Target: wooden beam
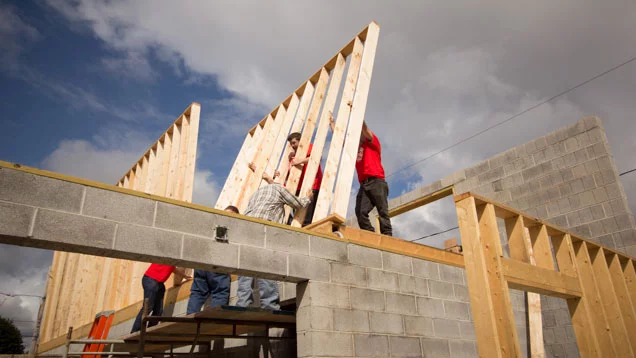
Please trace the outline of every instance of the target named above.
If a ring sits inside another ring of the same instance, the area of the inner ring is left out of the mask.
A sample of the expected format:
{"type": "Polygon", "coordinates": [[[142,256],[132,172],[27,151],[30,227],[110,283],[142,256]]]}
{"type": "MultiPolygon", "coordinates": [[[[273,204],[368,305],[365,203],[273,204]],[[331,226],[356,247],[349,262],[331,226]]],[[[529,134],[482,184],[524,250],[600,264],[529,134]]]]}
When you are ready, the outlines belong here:
{"type": "Polygon", "coordinates": [[[618,356],[613,336],[610,332],[610,326],[605,312],[605,308],[601,300],[597,280],[593,272],[592,267],[591,260],[584,242],[583,241],[573,242],[574,250],[580,279],[584,293],[584,297],[589,298],[589,303],[591,322],[591,328],[595,331],[599,346],[599,349],[603,356],[618,356]]]}
{"type": "Polygon", "coordinates": [[[340,215],[344,217],[347,215],[347,208],[349,203],[356,160],[361,132],[365,114],[376,51],[380,30],[377,24],[373,23],[369,25],[363,53],[359,77],[352,105],[351,113],[342,156],[341,164],[335,192],[332,212],[340,215]]]}
{"type": "Polygon", "coordinates": [[[532,249],[530,241],[526,233],[526,228],[523,220],[523,216],[515,216],[505,219],[505,220],[510,256],[512,259],[527,263],[530,263],[530,252],[532,249]]]}
{"type": "Polygon", "coordinates": [[[335,127],[332,136],[326,164],[320,189],[321,193],[317,201],[314,216],[314,220],[320,220],[326,217],[329,213],[333,190],[336,180],[341,155],[345,140],[345,133],[349,120],[351,110],[351,106],[355,93],[362,57],[364,47],[361,40],[357,36],[354,40],[353,49],[341,98],[338,111],[335,117],[335,127]]]}
{"type": "Polygon", "coordinates": [[[630,343],[633,351],[636,351],[636,312],[634,307],[634,303],[631,299],[618,255],[614,254],[610,254],[605,258],[609,260],[608,270],[617,300],[619,308],[622,314],[630,343]]]}
{"type": "Polygon", "coordinates": [[[300,100],[298,96],[295,93],[293,94],[286,110],[285,116],[277,137],[275,145],[267,164],[265,171],[270,174],[274,172],[278,168],[281,161],[288,161],[287,157],[281,159],[281,155],[286,147],[287,138],[294,121],[299,106],[300,100]]]}
{"type": "Polygon", "coordinates": [[[577,278],[555,271],[542,268],[511,259],[501,258],[502,270],[510,288],[546,295],[564,298],[574,298],[581,297],[582,293],[577,278]]]}
{"type": "Polygon", "coordinates": [[[554,260],[552,255],[552,251],[550,245],[550,240],[548,235],[546,225],[540,225],[529,228],[530,237],[532,244],[533,256],[537,266],[540,267],[551,270],[555,270],[554,260]]]}
{"type": "MultiPolygon", "coordinates": [[[[340,88],[346,62],[343,56],[339,55],[336,65],[332,71],[331,78],[324,103],[321,116],[319,120],[315,138],[313,142],[313,147],[309,162],[306,165],[304,182],[301,187],[301,195],[312,189],[320,164],[324,147],[329,129],[330,125],[330,116],[333,111],[340,88]]],[[[306,209],[301,207],[296,213],[291,226],[301,227],[305,217],[306,209]]],[[[318,197],[311,199],[317,201],[318,197]]]]}
{"type": "Polygon", "coordinates": [[[633,260],[625,259],[621,258],[621,262],[624,275],[626,283],[632,302],[636,304],[636,271],[633,260]]]}
{"type": "Polygon", "coordinates": [[[188,164],[188,147],[190,136],[190,126],[184,114],[182,118],[181,127],[181,138],[179,152],[179,160],[177,168],[176,177],[175,187],[173,191],[173,198],[179,200],[183,200],[183,196],[185,187],[185,180],[188,164]]]}
{"type": "Polygon", "coordinates": [[[604,310],[610,329],[617,353],[622,357],[633,357],[633,352],[624,319],[608,267],[608,265],[602,248],[596,249],[597,248],[589,249],[585,243],[583,248],[588,250],[591,260],[593,273],[596,278],[597,285],[604,310]]]}
{"type": "MultiPolygon", "coordinates": [[[[186,157],[186,165],[184,179],[184,187],[182,191],[182,195],[181,200],[188,202],[192,202],[194,177],[196,169],[196,162],[200,115],[200,105],[197,103],[192,103],[189,109],[188,120],[189,131],[186,157]]],[[[152,194],[162,195],[160,192],[156,192],[152,194]]]]}
{"type": "Polygon", "coordinates": [[[231,202],[235,193],[235,184],[239,170],[239,166],[244,166],[244,153],[248,151],[253,142],[253,138],[252,134],[248,133],[245,138],[241,148],[238,153],[234,163],[227,177],[224,185],[220,193],[215,206],[216,209],[223,210],[229,205],[234,204],[231,202]]]}
{"type": "MultiPolygon", "coordinates": [[[[286,113],[286,111],[282,105],[278,111],[275,118],[269,117],[266,126],[269,125],[271,127],[264,136],[264,139],[255,154],[255,158],[252,162],[255,166],[255,171],[252,173],[253,179],[249,181],[246,189],[247,196],[245,196],[245,201],[249,200],[249,196],[257,190],[261,183],[261,179],[272,151],[277,136],[286,113]]],[[[273,175],[273,173],[269,173],[269,175],[273,175]]]]}
{"type": "MultiPolygon", "coordinates": [[[[241,213],[246,209],[249,199],[253,193],[253,191],[249,191],[254,182],[257,188],[263,178],[255,176],[251,170],[248,169],[244,171],[246,174],[240,190],[235,200],[237,207],[241,213]]],[[[273,117],[269,117],[261,131],[258,141],[258,145],[252,148],[253,150],[248,157],[249,159],[245,164],[246,168],[249,163],[255,162],[260,152],[263,151],[264,145],[266,144],[273,125],[273,117]]]]}
{"type": "Polygon", "coordinates": [[[422,197],[408,203],[403,204],[393,209],[389,210],[389,217],[394,217],[428,204],[439,200],[445,197],[452,196],[453,194],[453,186],[449,186],[437,191],[433,193],[422,197]]]}

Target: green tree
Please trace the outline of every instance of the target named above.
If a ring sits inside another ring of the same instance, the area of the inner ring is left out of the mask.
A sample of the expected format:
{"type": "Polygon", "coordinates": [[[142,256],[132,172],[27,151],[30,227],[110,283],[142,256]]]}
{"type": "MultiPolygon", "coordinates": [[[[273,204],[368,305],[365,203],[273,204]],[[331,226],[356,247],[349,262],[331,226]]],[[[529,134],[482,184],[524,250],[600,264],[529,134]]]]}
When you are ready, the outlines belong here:
{"type": "Polygon", "coordinates": [[[24,348],[23,343],[22,336],[19,330],[11,320],[0,317],[0,354],[24,354],[24,348]]]}

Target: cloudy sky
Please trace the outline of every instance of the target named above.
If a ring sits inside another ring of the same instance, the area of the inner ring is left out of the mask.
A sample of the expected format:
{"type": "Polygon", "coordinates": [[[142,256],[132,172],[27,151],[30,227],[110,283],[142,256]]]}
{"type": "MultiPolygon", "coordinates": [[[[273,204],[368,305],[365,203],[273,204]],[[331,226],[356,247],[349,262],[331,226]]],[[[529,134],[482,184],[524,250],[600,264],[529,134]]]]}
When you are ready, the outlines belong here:
{"type": "MultiPolygon", "coordinates": [[[[382,141],[385,170],[389,173],[390,197],[395,197],[422,183],[427,183],[592,114],[602,117],[620,173],[635,167],[636,134],[636,60],[614,71],[467,142],[404,171],[399,169],[636,56],[636,3],[632,0],[579,0],[516,2],[494,1],[397,2],[365,1],[276,2],[130,1],[94,1],[56,0],[33,2],[0,0],[0,159],[110,183],[114,183],[143,152],[192,101],[201,102],[202,108],[194,202],[212,206],[247,131],[373,19],[382,26],[365,120],[382,141]]],[[[0,252],[0,292],[42,294],[51,252],[3,246],[0,252]]],[[[395,219],[396,234],[409,240],[454,226],[447,202],[395,219]]],[[[0,298],[0,314],[28,322],[36,316],[38,300],[33,298],[0,298]]],[[[634,211],[636,200],[636,173],[621,177],[634,211]]],[[[26,335],[32,335],[32,322],[19,325],[26,335]]]]}

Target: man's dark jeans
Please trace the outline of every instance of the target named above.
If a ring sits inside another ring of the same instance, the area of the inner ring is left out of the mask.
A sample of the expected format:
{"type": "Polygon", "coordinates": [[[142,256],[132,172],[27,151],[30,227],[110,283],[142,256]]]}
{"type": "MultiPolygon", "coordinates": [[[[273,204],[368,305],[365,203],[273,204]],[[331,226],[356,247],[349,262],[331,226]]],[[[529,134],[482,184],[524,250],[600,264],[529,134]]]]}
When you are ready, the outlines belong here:
{"type": "MultiPolygon", "coordinates": [[[[148,298],[148,314],[152,313],[152,316],[161,316],[163,311],[163,301],[165,293],[165,287],[164,283],[159,282],[154,279],[144,275],[142,279],[142,285],[144,292],[144,300],[148,298]]],[[[131,333],[140,331],[143,308],[142,309],[137,316],[132,328],[131,333]]],[[[147,327],[151,327],[159,323],[157,322],[149,322],[147,327]]]]}
{"type": "Polygon", "coordinates": [[[360,188],[356,198],[356,203],[355,212],[359,227],[364,230],[375,231],[374,227],[369,220],[369,214],[375,206],[378,212],[380,224],[380,230],[382,234],[392,236],[392,228],[388,212],[388,196],[389,192],[388,185],[385,180],[371,177],[365,180],[360,184],[360,188]]]}
{"type": "Polygon", "coordinates": [[[199,312],[210,295],[212,295],[212,300],[210,304],[210,308],[228,304],[230,295],[230,275],[201,270],[195,270],[193,281],[191,288],[191,293],[187,307],[187,314],[199,312]]]}

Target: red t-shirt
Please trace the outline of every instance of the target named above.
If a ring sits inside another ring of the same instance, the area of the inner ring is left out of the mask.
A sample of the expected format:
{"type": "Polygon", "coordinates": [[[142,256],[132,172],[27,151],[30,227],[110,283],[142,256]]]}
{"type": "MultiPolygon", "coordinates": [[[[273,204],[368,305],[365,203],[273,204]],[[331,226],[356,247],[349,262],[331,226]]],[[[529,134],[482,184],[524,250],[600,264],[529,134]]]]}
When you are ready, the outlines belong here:
{"type": "MultiPolygon", "coordinates": [[[[321,185],[321,182],[323,174],[321,168],[321,166],[319,165],[312,189],[315,190],[319,190],[321,185]]],[[[306,168],[307,170],[308,163],[303,166],[301,174],[299,181],[299,184],[302,185],[305,174],[306,168]]],[[[306,157],[309,157],[313,148],[313,144],[309,144],[308,152],[307,153],[306,157]]],[[[300,186],[296,191],[300,191],[300,186]]],[[[293,160],[293,155],[292,158],[293,160]]]]}
{"type": "Polygon", "coordinates": [[[385,179],[385,175],[381,160],[381,146],[379,140],[374,134],[371,142],[365,139],[362,145],[359,147],[356,162],[356,169],[359,182],[361,182],[370,177],[376,177],[381,179],[385,179]]]}
{"type": "Polygon", "coordinates": [[[149,267],[145,273],[145,275],[156,280],[157,281],[163,283],[168,279],[175,269],[175,266],[166,265],[160,264],[156,264],[152,263],[149,267]]]}

